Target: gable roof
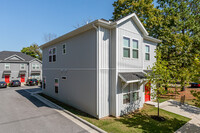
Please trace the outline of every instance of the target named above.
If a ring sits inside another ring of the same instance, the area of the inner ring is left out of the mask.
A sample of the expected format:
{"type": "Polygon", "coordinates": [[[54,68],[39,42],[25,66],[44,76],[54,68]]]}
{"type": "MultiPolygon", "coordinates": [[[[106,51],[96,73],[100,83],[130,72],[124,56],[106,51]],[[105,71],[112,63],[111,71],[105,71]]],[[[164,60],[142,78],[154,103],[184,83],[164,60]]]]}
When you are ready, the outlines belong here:
{"type": "Polygon", "coordinates": [[[138,27],[141,31],[144,37],[144,39],[148,39],[148,40],[156,43],[160,43],[161,41],[161,40],[148,36],[148,33],[135,13],[133,13],[116,21],[114,21],[114,22],[103,19],[99,19],[85,25],[68,33],[61,36],[42,45],[39,47],[42,49],[44,48],[52,45],[63,41],[74,36],[84,32],[88,30],[96,27],[97,26],[101,26],[105,27],[109,29],[116,28],[117,26],[118,25],[123,22],[127,20],[128,19],[132,18],[138,27]]]}
{"type": "Polygon", "coordinates": [[[3,61],[8,59],[9,58],[16,56],[20,57],[23,61],[30,61],[34,59],[36,59],[30,56],[20,52],[10,51],[1,51],[0,54],[0,62],[2,60],[3,61]]]}

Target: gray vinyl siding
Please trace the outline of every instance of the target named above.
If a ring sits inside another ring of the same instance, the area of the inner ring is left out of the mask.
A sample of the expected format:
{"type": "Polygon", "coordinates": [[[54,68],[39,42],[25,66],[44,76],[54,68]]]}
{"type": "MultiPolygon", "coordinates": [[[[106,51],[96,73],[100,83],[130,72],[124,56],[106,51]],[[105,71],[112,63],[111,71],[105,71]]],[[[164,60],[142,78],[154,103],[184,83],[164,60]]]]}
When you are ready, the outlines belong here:
{"type": "MultiPolygon", "coordinates": [[[[156,61],[156,57],[155,59],[156,54],[155,49],[156,51],[156,46],[157,44],[146,40],[145,39],[143,43],[145,47],[145,45],[151,46],[150,47],[150,60],[145,60],[145,57],[144,60],[144,69],[147,69],[149,66],[151,68],[156,61]]],[[[145,56],[145,50],[144,52],[144,58],[145,56]]]]}
{"type": "MultiPolygon", "coordinates": [[[[28,63],[23,62],[25,63],[14,63],[16,62],[9,63],[8,61],[8,64],[10,64],[10,69],[9,69],[11,72],[10,77],[10,81],[13,80],[19,80],[19,81],[21,80],[20,73],[19,73],[21,69],[20,68],[20,64],[25,64],[25,70],[22,71],[26,71],[25,78],[25,82],[28,78],[28,63]]],[[[3,73],[5,69],[5,64],[7,63],[0,63],[0,81],[5,81],[5,77],[4,73],[3,73]]]]}
{"type": "Polygon", "coordinates": [[[39,79],[42,79],[42,65],[39,61],[35,60],[31,62],[30,61],[29,68],[29,77],[32,77],[33,75],[37,75],[41,78],[39,79]],[[35,64],[39,65],[39,69],[36,69],[34,70],[32,66],[34,64],[35,64]],[[32,73],[32,71],[37,71],[39,72],[37,73],[32,73]]]}
{"type": "Polygon", "coordinates": [[[98,117],[96,107],[97,109],[96,101],[97,103],[96,96],[96,40],[96,32],[95,28],[85,32],[59,43],[47,48],[43,49],[43,74],[46,79],[46,89],[42,89],[44,93],[58,100],[70,105],[87,113],[93,116],[98,117]],[[49,48],[54,48],[52,47],[56,47],[56,54],[57,52],[56,62],[49,62],[49,48]],[[58,94],[55,93],[54,86],[54,78],[59,78],[59,87],[58,94]],[[62,46],[65,42],[66,46],[66,54],[62,55],[62,46]],[[62,76],[66,76],[68,78],[63,81],[62,76]]]}

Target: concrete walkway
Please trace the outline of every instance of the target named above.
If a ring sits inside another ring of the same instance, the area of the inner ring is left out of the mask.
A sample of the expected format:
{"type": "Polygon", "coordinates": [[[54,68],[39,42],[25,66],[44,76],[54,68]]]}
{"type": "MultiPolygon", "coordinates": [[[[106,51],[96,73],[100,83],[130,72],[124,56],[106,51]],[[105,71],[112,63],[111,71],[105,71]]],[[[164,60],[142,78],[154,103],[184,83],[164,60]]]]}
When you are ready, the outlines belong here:
{"type": "MultiPolygon", "coordinates": [[[[195,107],[190,105],[181,105],[180,107],[180,103],[176,101],[172,100],[167,100],[169,101],[166,101],[160,104],[160,108],[167,111],[180,115],[190,118],[191,118],[191,120],[175,132],[176,133],[200,133],[200,108],[195,107]]],[[[146,104],[150,104],[157,107],[157,103],[153,102],[149,102],[146,104]]]]}

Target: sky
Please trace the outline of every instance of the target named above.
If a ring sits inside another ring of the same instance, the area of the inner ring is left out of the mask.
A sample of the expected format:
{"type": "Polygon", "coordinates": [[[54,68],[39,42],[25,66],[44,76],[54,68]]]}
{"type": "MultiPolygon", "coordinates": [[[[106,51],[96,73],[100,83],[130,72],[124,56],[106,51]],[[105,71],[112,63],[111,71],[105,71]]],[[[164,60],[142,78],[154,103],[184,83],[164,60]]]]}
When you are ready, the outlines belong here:
{"type": "Polygon", "coordinates": [[[52,34],[56,34],[58,37],[71,31],[74,30],[76,25],[89,21],[102,18],[107,19],[111,19],[114,9],[112,5],[115,0],[0,0],[0,51],[20,51],[23,47],[27,47],[35,43],[41,45],[45,43],[45,35],[50,33],[52,34]]]}

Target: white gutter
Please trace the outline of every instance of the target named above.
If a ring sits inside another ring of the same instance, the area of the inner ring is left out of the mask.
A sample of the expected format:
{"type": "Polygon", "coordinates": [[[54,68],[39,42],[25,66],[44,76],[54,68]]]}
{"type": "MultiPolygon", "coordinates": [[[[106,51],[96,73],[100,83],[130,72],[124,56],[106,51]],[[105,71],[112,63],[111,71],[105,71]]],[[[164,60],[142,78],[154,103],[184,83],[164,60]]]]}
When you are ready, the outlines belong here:
{"type": "Polygon", "coordinates": [[[97,77],[96,75],[97,80],[96,83],[97,83],[96,88],[97,88],[96,93],[96,103],[97,115],[99,118],[99,27],[97,28],[93,23],[93,26],[96,30],[97,35],[96,33],[97,36],[96,39],[97,46],[96,44],[96,52],[97,50],[96,56],[97,54],[96,61],[96,73],[97,77]]]}

